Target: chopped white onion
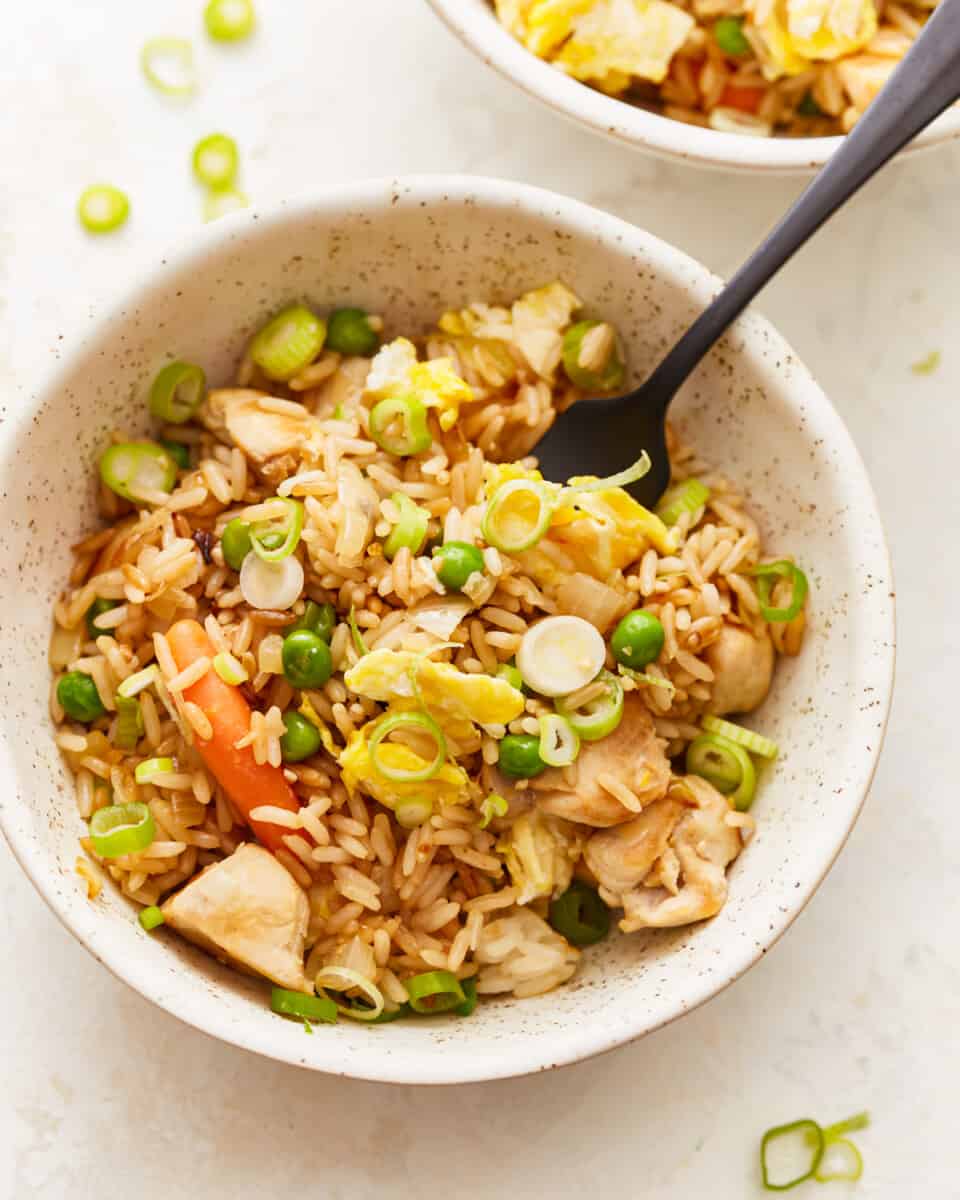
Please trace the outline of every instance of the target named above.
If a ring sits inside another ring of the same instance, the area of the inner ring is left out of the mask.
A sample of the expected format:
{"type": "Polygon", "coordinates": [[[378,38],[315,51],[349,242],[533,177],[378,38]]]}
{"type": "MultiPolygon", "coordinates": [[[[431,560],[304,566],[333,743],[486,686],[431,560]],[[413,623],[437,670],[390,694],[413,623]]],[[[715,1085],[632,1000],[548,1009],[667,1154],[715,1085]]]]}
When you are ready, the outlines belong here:
{"type": "Polygon", "coordinates": [[[255,608],[282,611],[290,609],[300,596],[304,586],[304,571],[299,559],[293,554],[277,562],[265,562],[252,550],[244,559],[240,573],[240,590],[246,602],[255,608]]]}
{"type": "Polygon", "coordinates": [[[565,696],[584,686],[597,676],[604,664],[606,650],[603,638],[594,626],[582,618],[570,615],[546,617],[529,628],[523,637],[516,655],[516,664],[525,683],[534,691],[546,696],[565,696]]]}

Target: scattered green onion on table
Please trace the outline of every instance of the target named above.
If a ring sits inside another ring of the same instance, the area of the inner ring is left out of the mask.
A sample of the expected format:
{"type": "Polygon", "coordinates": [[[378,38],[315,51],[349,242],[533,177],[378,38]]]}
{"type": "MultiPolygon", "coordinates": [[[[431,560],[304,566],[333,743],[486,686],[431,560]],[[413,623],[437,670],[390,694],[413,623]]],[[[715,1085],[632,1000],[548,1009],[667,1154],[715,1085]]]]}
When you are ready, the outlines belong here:
{"type": "Polygon", "coordinates": [[[239,163],[239,153],[235,140],[228,135],[221,133],[213,133],[200,140],[195,146],[192,155],[192,168],[197,180],[212,189],[223,190],[231,187],[236,179],[239,163]]]}
{"type": "Polygon", "coordinates": [[[823,1128],[812,1118],[804,1118],[769,1129],[762,1136],[760,1148],[761,1177],[764,1188],[770,1191],[788,1191],[809,1180],[821,1183],[840,1181],[856,1182],[863,1173],[863,1161],[859,1149],[845,1135],[864,1129],[869,1125],[869,1114],[862,1112],[848,1119],[823,1128]],[[792,1151],[792,1157],[800,1159],[793,1174],[781,1173],[771,1161],[771,1148],[779,1146],[784,1153],[792,1151]],[[831,1149],[839,1147],[850,1165],[848,1169],[824,1170],[823,1161],[831,1149]]]}
{"type": "Polygon", "coordinates": [[[222,42],[234,42],[246,39],[253,33],[256,25],[256,15],[252,0],[209,0],[204,12],[204,18],[207,31],[212,39],[222,42]]]}
{"type": "Polygon", "coordinates": [[[167,95],[184,96],[191,94],[196,87],[196,77],[191,43],[185,39],[173,37],[155,37],[147,41],[142,48],[140,58],[143,74],[152,86],[167,95]]]}
{"type": "Polygon", "coordinates": [[[98,184],[89,187],[80,195],[77,206],[78,217],[88,232],[99,234],[111,232],[119,228],[127,221],[130,210],[130,203],[125,193],[112,185],[98,184]]]}

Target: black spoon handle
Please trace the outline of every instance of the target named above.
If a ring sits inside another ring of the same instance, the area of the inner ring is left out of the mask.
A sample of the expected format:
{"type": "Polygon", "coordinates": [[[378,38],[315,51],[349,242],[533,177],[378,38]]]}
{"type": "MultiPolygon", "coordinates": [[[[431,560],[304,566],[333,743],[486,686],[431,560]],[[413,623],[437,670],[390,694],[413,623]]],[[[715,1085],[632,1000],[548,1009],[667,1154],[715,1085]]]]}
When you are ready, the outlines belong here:
{"type": "Polygon", "coordinates": [[[960,0],[942,0],[913,46],[864,115],[825,166],[763,242],[672,349],[641,388],[645,403],[666,405],[714,343],[772,277],[820,226],[903,146],[960,96],[960,0]]]}

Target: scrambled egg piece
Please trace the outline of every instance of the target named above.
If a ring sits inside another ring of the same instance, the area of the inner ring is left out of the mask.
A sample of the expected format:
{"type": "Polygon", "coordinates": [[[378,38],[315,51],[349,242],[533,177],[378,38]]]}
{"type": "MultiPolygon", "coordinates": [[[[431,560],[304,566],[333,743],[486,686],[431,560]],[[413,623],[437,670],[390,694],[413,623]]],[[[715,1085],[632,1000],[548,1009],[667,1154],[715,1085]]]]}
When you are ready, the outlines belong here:
{"type": "Polygon", "coordinates": [[[527,292],[514,302],[511,312],[514,341],[533,370],[544,379],[551,380],[560,362],[562,354],[562,332],[570,323],[573,315],[581,306],[581,300],[561,282],[553,282],[547,286],[527,292]]]}
{"type": "Polygon", "coordinates": [[[527,904],[538,898],[559,896],[569,887],[575,865],[585,840],[572,826],[546,816],[535,809],[522,815],[514,822],[507,835],[498,844],[498,850],[504,855],[512,883],[519,888],[518,904],[527,904]]]}
{"type": "Polygon", "coordinates": [[[814,61],[830,61],[850,55],[866,46],[877,31],[877,14],[872,0],[762,0],[754,6],[753,23],[767,51],[768,61],[764,63],[764,74],[771,80],[787,75],[795,75],[808,70],[814,61]]]}
{"type": "Polygon", "coordinates": [[[445,719],[456,725],[468,721],[484,726],[509,723],[524,711],[524,696],[504,680],[481,674],[467,674],[451,664],[436,662],[415,653],[384,648],[374,650],[361,658],[344,676],[347,687],[357,694],[381,702],[408,702],[416,698],[415,677],[423,705],[443,727],[445,719]]]}
{"type": "MultiPolygon", "coordinates": [[[[368,738],[371,730],[378,722],[374,719],[352,734],[338,760],[343,783],[350,791],[361,790],[392,810],[405,801],[427,799],[432,801],[435,808],[459,803],[477,790],[464,770],[451,762],[445,762],[429,780],[409,781],[387,779],[376,770],[369,753],[368,738]]],[[[382,741],[378,749],[378,757],[385,766],[398,770],[416,771],[426,767],[427,762],[410,747],[402,743],[382,741]]]]}
{"type": "Polygon", "coordinates": [[[366,384],[366,392],[378,400],[399,395],[416,395],[427,408],[436,408],[441,429],[449,431],[458,419],[460,406],[474,399],[473,389],[454,371],[452,359],[440,358],[418,363],[414,345],[405,338],[399,338],[382,347],[372,361],[366,384]]]}
{"type": "Polygon", "coordinates": [[[544,58],[558,47],[572,32],[575,19],[590,9],[596,0],[496,0],[496,8],[499,20],[535,54],[544,58]]]}
{"type": "Polygon", "coordinates": [[[572,22],[572,34],[554,59],[555,63],[576,79],[598,83],[604,90],[612,92],[622,90],[633,76],[659,83],[666,77],[672,58],[684,43],[696,23],[692,16],[665,0],[596,0],[572,22]]]}

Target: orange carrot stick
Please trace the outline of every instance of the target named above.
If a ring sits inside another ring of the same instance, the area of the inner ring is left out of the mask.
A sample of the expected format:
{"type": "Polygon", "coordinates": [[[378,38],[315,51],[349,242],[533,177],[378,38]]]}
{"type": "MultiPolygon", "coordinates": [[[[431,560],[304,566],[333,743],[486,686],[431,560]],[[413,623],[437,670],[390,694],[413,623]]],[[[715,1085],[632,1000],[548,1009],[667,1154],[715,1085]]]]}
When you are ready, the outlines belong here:
{"type": "MultiPolygon", "coordinates": [[[[267,763],[257,764],[251,746],[237,749],[235,744],[249,732],[251,709],[239,688],[226,684],[212,668],[198,681],[183,690],[183,698],[199,705],[211,723],[213,735],[209,742],[196,737],[195,744],[206,765],[229,797],[238,813],[250,826],[260,842],[274,851],[283,846],[282,837],[290,831],[274,824],[250,819],[250,811],[259,806],[275,806],[297,813],[300,805],[282,770],[267,763]]],[[[181,620],[170,628],[166,636],[179,671],[183,670],[200,657],[214,658],[216,651],[202,626],[194,620],[181,620]]]]}
{"type": "Polygon", "coordinates": [[[733,84],[727,84],[724,89],[719,102],[720,106],[733,108],[748,114],[755,114],[759,108],[764,93],[760,88],[746,87],[733,84]]]}

